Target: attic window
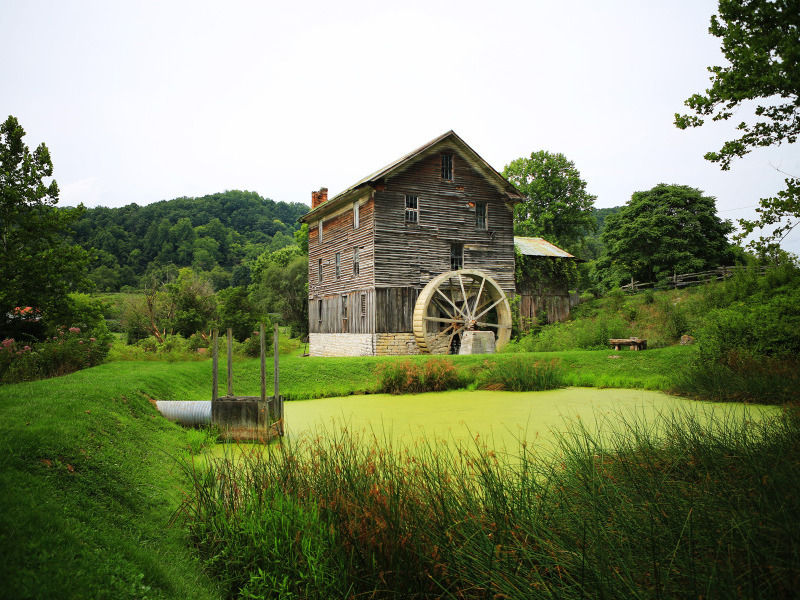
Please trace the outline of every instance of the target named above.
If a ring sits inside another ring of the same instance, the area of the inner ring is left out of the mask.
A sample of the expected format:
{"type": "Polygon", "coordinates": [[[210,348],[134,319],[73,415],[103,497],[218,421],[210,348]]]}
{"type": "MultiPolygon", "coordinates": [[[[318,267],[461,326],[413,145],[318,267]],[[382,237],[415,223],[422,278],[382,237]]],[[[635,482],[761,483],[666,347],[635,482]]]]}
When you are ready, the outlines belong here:
{"type": "Polygon", "coordinates": [[[445,181],[453,181],[453,165],[452,158],[453,158],[451,154],[443,154],[441,157],[441,179],[445,181]]]}
{"type": "Polygon", "coordinates": [[[405,222],[410,223],[418,223],[419,219],[418,198],[419,197],[415,196],[405,195],[405,222]]]}
{"type": "Polygon", "coordinates": [[[323,222],[321,219],[318,223],[318,243],[322,244],[323,238],[323,222]]]}
{"type": "Polygon", "coordinates": [[[353,225],[354,229],[358,229],[360,226],[360,217],[359,204],[357,200],[353,205],[353,225]]]}

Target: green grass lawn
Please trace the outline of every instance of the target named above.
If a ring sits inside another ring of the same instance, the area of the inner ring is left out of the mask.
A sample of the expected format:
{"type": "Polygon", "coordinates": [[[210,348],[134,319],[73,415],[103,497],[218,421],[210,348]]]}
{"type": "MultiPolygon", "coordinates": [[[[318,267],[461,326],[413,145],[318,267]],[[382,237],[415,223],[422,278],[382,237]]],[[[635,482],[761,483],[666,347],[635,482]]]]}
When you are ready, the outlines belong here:
{"type": "MultiPolygon", "coordinates": [[[[149,400],[211,399],[211,362],[113,362],[59,378],[0,387],[0,566],[0,598],[218,598],[218,585],[205,574],[196,555],[188,548],[183,528],[169,525],[186,486],[175,458],[187,456],[187,432],[161,418],[149,400]]],[[[621,351],[567,352],[517,355],[533,360],[560,360],[569,385],[636,387],[668,390],[675,374],[691,357],[691,348],[674,347],[642,352],[621,351]]],[[[316,358],[289,356],[281,358],[281,391],[291,399],[310,398],[373,392],[377,386],[376,367],[388,361],[423,361],[425,357],[369,358],[316,358]]],[[[234,392],[245,395],[259,393],[259,361],[248,359],[234,362],[234,392]]],[[[459,368],[476,371],[487,361],[506,361],[515,355],[451,357],[459,368]]],[[[220,389],[225,390],[224,361],[220,389]]]]}

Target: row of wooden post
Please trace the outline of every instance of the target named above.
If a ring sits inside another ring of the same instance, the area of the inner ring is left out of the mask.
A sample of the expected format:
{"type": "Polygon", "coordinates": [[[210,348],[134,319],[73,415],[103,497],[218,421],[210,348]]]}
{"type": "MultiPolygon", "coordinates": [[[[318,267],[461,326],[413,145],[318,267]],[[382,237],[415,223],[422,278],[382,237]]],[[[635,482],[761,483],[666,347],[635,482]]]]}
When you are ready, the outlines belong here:
{"type": "MultiPolygon", "coordinates": [[[[274,337],[273,341],[274,359],[274,388],[273,405],[274,415],[278,425],[279,434],[283,436],[283,421],[284,417],[283,402],[279,392],[279,331],[278,324],[274,324],[274,337]]],[[[260,402],[266,402],[266,370],[265,325],[260,323],[260,402]]],[[[216,402],[219,398],[218,393],[218,330],[214,329],[212,335],[212,402],[216,402]]],[[[232,328],[227,328],[227,396],[233,397],[233,377],[232,328]]]]}

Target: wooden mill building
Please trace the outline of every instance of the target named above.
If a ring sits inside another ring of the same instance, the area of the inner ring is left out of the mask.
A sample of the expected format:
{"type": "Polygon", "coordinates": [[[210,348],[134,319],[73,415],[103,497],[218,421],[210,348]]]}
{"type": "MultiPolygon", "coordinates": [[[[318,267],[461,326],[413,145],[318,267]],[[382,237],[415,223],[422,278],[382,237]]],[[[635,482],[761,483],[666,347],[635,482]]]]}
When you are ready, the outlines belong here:
{"type": "Polygon", "coordinates": [[[512,297],[515,292],[514,265],[513,207],[525,197],[451,130],[356,183],[329,200],[326,187],[312,193],[312,210],[300,220],[309,225],[309,347],[311,356],[416,354],[421,351],[448,352],[457,337],[452,316],[459,316],[474,328],[494,329],[500,342],[507,327],[502,314],[495,316],[507,303],[500,296],[512,297]],[[431,289],[421,298],[422,293],[434,280],[446,293],[431,289]],[[442,274],[459,271],[459,275],[441,280],[442,274]]]}

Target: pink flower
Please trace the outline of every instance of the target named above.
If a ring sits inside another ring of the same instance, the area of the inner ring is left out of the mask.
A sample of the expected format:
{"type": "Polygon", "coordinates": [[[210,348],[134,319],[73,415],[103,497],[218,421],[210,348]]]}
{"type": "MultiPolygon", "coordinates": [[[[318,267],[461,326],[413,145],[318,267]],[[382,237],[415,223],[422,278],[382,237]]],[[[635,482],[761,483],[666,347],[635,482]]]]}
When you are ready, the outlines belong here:
{"type": "Polygon", "coordinates": [[[3,340],[2,344],[3,348],[8,348],[14,344],[14,339],[12,338],[8,338],[4,340],[3,340]]]}
{"type": "Polygon", "coordinates": [[[70,333],[80,333],[80,328],[76,327],[70,327],[69,330],[70,333]]]}
{"type": "Polygon", "coordinates": [[[95,340],[96,342],[96,338],[92,337],[91,336],[90,341],[94,342],[95,340]]]}
{"type": "Polygon", "coordinates": [[[83,340],[79,340],[78,342],[79,344],[83,344],[83,340]]]}

